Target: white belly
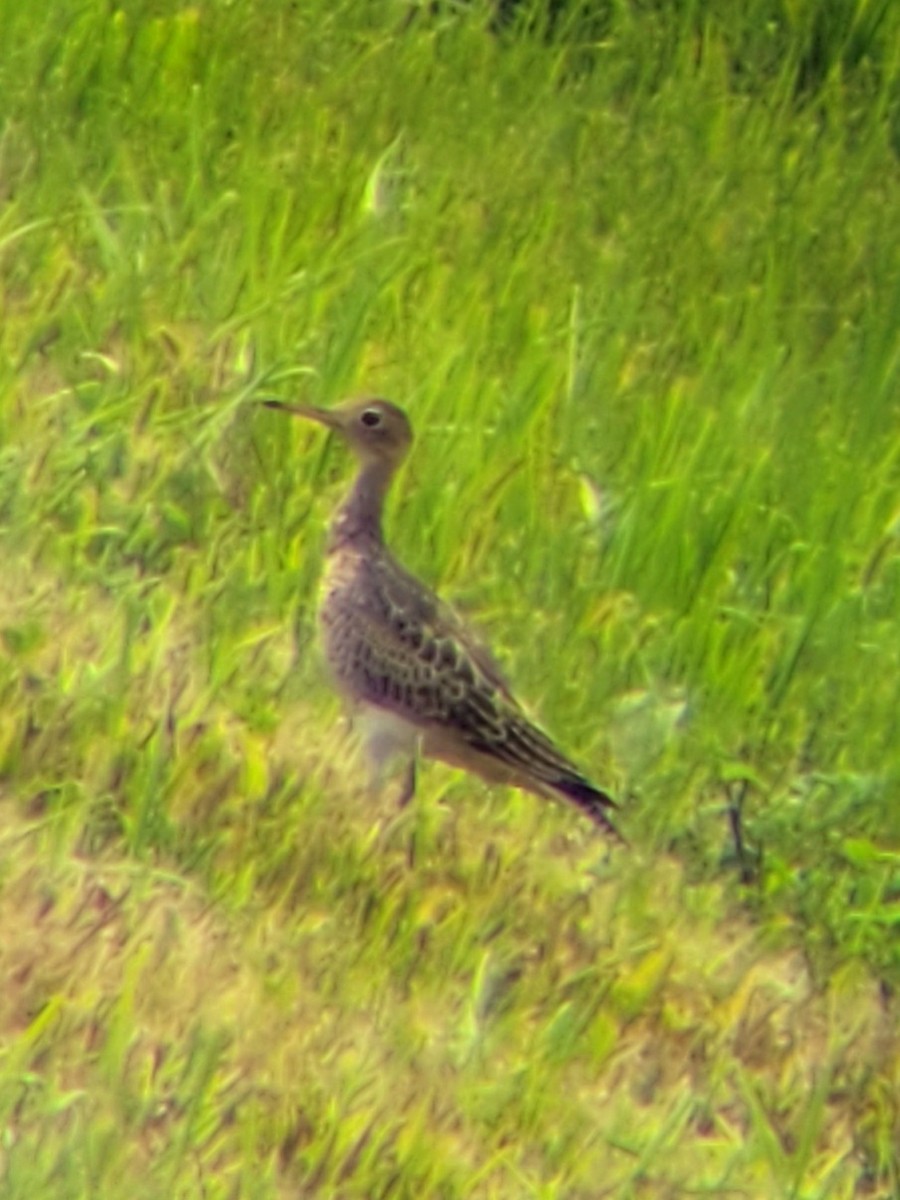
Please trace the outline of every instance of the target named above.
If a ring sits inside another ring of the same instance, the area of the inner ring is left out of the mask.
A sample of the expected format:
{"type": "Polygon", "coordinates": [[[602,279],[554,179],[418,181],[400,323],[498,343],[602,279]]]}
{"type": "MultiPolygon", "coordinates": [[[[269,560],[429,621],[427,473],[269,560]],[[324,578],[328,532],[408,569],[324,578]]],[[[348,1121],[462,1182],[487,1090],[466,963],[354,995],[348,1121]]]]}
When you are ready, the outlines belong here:
{"type": "Polygon", "coordinates": [[[380,783],[391,760],[400,757],[408,760],[415,757],[420,731],[407,720],[388,710],[369,705],[361,705],[354,717],[354,725],[361,735],[366,755],[371,767],[376,783],[380,783]]]}

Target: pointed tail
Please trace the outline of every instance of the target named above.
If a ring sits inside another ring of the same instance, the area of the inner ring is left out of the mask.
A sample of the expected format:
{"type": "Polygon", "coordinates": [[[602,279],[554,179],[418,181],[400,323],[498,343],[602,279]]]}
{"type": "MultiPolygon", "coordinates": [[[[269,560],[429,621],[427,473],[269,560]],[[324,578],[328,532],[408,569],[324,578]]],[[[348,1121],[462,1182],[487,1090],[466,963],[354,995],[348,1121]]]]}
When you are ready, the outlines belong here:
{"type": "Polygon", "coordinates": [[[628,844],[606,813],[606,809],[614,809],[618,807],[615,802],[607,793],[597,788],[582,777],[574,775],[554,781],[551,786],[563,798],[573,803],[591,819],[593,823],[624,846],[628,844]]]}

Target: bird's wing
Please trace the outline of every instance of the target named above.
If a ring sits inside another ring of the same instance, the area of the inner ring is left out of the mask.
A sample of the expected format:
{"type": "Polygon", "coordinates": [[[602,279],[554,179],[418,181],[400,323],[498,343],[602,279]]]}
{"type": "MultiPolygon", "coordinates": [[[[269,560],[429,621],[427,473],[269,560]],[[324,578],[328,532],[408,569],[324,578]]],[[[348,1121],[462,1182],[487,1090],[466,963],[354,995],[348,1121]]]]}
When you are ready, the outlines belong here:
{"type": "Polygon", "coordinates": [[[459,660],[467,659],[478,676],[494,690],[500,693],[511,706],[518,707],[508,682],[490,650],[471,633],[454,609],[394,560],[379,571],[378,588],[385,606],[384,610],[400,629],[407,633],[413,627],[420,626],[425,640],[450,641],[455,644],[459,660]]]}
{"type": "Polygon", "coordinates": [[[421,724],[439,725],[473,750],[492,757],[512,769],[532,774],[536,781],[553,785],[563,778],[584,780],[579,771],[523,711],[489,652],[470,635],[452,609],[394,562],[382,565],[366,606],[360,605],[348,620],[356,630],[360,656],[356,664],[356,687],[373,703],[385,705],[421,724]],[[377,605],[370,602],[373,591],[379,598],[377,605]]]}
{"type": "Polygon", "coordinates": [[[335,652],[331,657],[350,695],[391,711],[425,732],[427,738],[437,735],[437,756],[487,775],[490,761],[499,769],[499,776],[543,794],[554,792],[572,801],[599,826],[616,833],[603,810],[616,806],[609,795],[594,786],[536,725],[529,720],[491,665],[472,652],[471,642],[456,633],[457,625],[448,622],[441,602],[417,585],[410,593],[401,587],[392,597],[389,609],[369,602],[356,604],[351,601],[332,607],[328,630],[335,652]]]}

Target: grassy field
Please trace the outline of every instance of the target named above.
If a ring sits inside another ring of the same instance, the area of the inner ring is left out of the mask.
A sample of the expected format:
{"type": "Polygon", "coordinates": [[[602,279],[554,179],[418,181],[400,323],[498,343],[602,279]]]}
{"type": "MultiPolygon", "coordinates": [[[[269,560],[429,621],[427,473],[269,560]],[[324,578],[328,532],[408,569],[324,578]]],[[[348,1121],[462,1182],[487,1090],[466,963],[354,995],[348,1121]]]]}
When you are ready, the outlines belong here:
{"type": "Polygon", "coordinates": [[[871,0],[767,6],[768,20],[744,25],[735,5],[617,4],[599,25],[545,38],[489,28],[482,9],[426,11],[380,0],[22,4],[0,0],[0,538],[0,1193],[5,1199],[471,1198],[893,1198],[900,1188],[900,10],[871,0]],[[619,797],[630,850],[607,847],[575,812],[428,765],[410,809],[370,800],[311,638],[326,515],[345,484],[349,463],[323,436],[254,403],[263,394],[330,403],[363,390],[406,404],[420,437],[391,504],[390,534],[402,557],[460,607],[492,643],[522,697],[571,754],[619,797]],[[729,818],[739,810],[747,846],[739,860],[729,818]]]}

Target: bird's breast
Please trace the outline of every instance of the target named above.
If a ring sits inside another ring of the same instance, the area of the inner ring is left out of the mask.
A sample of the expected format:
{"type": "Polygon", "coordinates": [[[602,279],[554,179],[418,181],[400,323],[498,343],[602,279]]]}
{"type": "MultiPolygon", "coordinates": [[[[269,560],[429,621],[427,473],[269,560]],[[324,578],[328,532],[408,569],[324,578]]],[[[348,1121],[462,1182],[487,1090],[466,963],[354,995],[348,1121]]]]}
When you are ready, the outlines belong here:
{"type": "Polygon", "coordinates": [[[318,615],[321,642],[329,668],[339,688],[354,700],[364,698],[369,689],[365,680],[365,666],[371,655],[371,644],[381,621],[378,599],[368,578],[364,561],[355,554],[344,552],[331,555],[321,582],[318,615]]]}

